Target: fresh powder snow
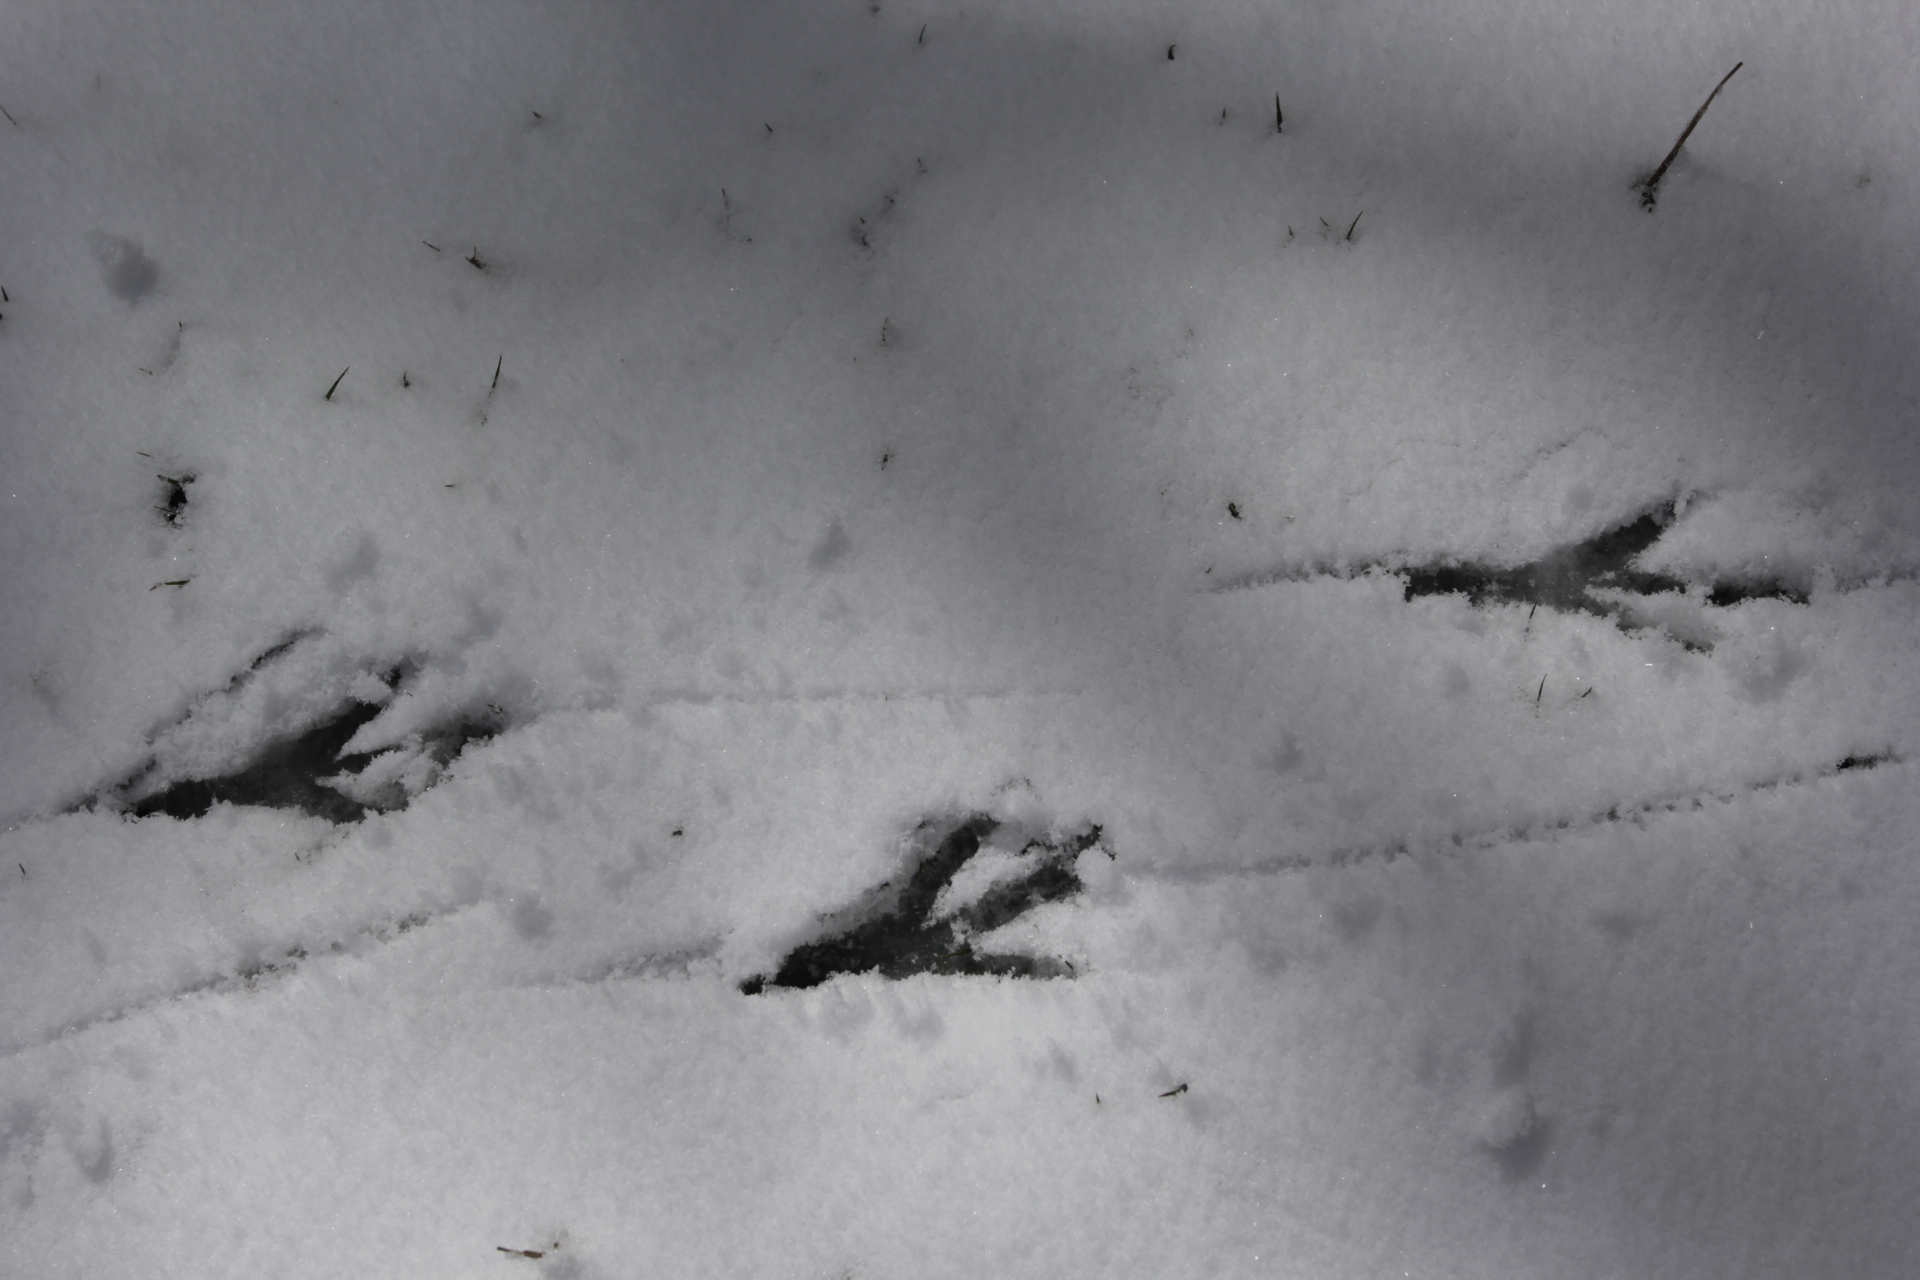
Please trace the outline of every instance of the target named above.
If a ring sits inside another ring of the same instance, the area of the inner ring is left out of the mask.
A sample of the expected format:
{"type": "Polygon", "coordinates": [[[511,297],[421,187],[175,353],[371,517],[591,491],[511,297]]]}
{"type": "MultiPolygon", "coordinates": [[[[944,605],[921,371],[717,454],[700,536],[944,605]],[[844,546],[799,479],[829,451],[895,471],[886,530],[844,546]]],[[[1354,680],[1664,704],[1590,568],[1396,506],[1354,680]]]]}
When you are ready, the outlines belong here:
{"type": "Polygon", "coordinates": [[[1510,0],[474,0],[448,5],[12,0],[0,32],[0,1275],[864,1279],[964,1277],[1908,1277],[1920,1255],[1920,294],[1920,10],[1902,0],[1515,3],[1510,0]],[[1736,64],[1656,187],[1647,179],[1736,64]]]}

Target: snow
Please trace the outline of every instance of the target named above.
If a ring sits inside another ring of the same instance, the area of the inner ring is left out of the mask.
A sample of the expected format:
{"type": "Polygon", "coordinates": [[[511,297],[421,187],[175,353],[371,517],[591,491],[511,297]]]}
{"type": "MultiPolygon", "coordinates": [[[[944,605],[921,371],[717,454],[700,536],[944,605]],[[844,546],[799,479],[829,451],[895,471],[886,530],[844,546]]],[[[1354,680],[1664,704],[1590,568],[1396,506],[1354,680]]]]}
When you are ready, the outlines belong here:
{"type": "Polygon", "coordinates": [[[1082,1276],[1905,1276],[1920,1251],[1920,1006],[1915,364],[1920,15],[1895,0],[1578,5],[927,0],[304,6],[17,2],[0,20],[0,543],[0,1272],[9,1275],[1082,1276]],[[918,824],[981,811],[1002,824],[939,909],[1019,873],[1026,841],[1100,827],[1075,867],[1082,890],[993,932],[992,944],[1069,962],[1070,978],[845,975],[810,990],[740,990],[900,871],[918,824]],[[1653,513],[1663,528],[1633,566],[1684,591],[1592,584],[1592,610],[1407,593],[1416,567],[1528,567],[1653,513]],[[360,707],[317,775],[359,820],[226,801],[137,814],[360,707]],[[1632,187],[1734,63],[1742,61],[1644,211],[1632,187]]]}

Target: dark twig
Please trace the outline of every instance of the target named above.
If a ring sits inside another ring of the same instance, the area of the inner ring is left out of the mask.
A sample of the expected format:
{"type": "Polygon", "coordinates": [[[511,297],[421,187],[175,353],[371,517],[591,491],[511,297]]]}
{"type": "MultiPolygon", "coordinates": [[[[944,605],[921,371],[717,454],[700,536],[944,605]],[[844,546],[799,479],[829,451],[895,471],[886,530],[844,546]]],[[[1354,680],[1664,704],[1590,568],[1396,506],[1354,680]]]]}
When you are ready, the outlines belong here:
{"type": "Polygon", "coordinates": [[[342,373],[338,375],[325,394],[323,399],[330,402],[335,391],[350,369],[350,366],[343,369],[342,373]]]}
{"type": "Polygon", "coordinates": [[[1275,109],[1276,133],[1282,133],[1284,130],[1284,118],[1282,113],[1280,96],[1276,92],[1275,99],[1275,109]]]}
{"type": "Polygon", "coordinates": [[[1649,210],[1653,208],[1656,198],[1657,186],[1714,99],[1729,80],[1744,65],[1743,61],[1737,63],[1716,86],[1693,116],[1664,160],[1641,184],[1643,205],[1649,210]]]}

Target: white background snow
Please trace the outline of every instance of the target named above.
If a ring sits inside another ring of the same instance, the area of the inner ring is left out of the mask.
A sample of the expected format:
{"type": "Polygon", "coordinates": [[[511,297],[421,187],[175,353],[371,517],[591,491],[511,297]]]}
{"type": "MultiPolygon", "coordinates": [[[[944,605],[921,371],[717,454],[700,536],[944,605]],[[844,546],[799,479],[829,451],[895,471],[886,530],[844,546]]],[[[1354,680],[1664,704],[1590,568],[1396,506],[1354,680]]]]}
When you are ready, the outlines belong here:
{"type": "Polygon", "coordinates": [[[1920,571],[1919,10],[1905,0],[1108,2],[693,0],[328,5],[11,0],[0,28],[0,1273],[10,1276],[781,1277],[1162,1276],[1893,1277],[1913,1274],[1920,1198],[1920,571]],[[894,870],[917,821],[981,808],[1037,831],[1102,825],[1083,894],[1018,921],[1009,945],[1073,960],[1074,979],[860,978],[748,997],[737,988],[894,870]],[[252,806],[134,820],[124,783],[215,776],[359,696],[388,704],[355,738],[413,803],[351,824],[252,806]],[[1692,584],[1642,630],[1593,614],[1407,595],[1395,565],[1529,562],[1673,502],[1677,515],[1640,563],[1692,584]],[[418,735],[482,712],[504,728],[436,774],[418,735]],[[1743,61],[1644,211],[1633,189],[1728,68],[1743,61]],[[1806,595],[1711,605],[1709,584],[1764,579],[1806,595]],[[154,509],[190,473],[177,526],[154,509]]]}

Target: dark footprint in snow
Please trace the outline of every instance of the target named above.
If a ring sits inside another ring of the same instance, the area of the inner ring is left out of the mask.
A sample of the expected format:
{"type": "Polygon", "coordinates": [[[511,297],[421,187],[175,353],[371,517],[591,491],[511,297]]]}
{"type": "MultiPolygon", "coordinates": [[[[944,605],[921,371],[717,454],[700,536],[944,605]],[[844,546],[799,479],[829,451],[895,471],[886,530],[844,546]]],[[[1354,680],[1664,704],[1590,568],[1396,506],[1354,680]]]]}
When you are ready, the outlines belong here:
{"type": "Polygon", "coordinates": [[[1705,586],[1705,605],[1720,609],[1755,599],[1776,599],[1804,605],[1810,601],[1808,590],[1784,578],[1762,577],[1727,578],[1692,585],[1675,576],[1635,568],[1634,561],[1657,542],[1677,517],[1677,503],[1669,500],[1584,541],[1559,547],[1531,563],[1509,566],[1451,560],[1418,564],[1372,561],[1334,570],[1287,568],[1221,582],[1214,590],[1231,591],[1327,576],[1348,577],[1378,570],[1403,576],[1406,600],[1438,595],[1464,595],[1472,606],[1501,603],[1602,616],[1627,629],[1653,625],[1693,650],[1711,650],[1711,629],[1647,613],[1664,602],[1685,604],[1690,585],[1705,586]]]}
{"type": "Polygon", "coordinates": [[[1616,612],[1590,593],[1592,587],[1615,587],[1644,595],[1685,589],[1680,579],[1633,570],[1631,560],[1653,545],[1673,516],[1673,503],[1581,543],[1561,547],[1532,563],[1508,568],[1462,563],[1411,567],[1407,571],[1406,599],[1441,594],[1465,594],[1471,603],[1510,602],[1592,613],[1616,612]]]}
{"type": "MultiPolygon", "coordinates": [[[[1676,517],[1676,503],[1669,502],[1583,542],[1562,547],[1532,563],[1503,569],[1464,562],[1406,568],[1406,599],[1439,594],[1465,594],[1471,603],[1512,602],[1619,618],[1621,607],[1592,593],[1594,588],[1613,589],[1641,596],[1684,592],[1689,585],[1676,577],[1634,569],[1631,561],[1652,546],[1676,517]]],[[[1806,604],[1807,594],[1781,579],[1719,580],[1709,584],[1708,604],[1724,608],[1748,599],[1771,598],[1806,604]]]]}
{"type": "MultiPolygon", "coordinates": [[[[342,753],[356,732],[384,711],[387,703],[348,699],[306,730],[262,744],[240,768],[215,776],[182,779],[141,795],[138,776],[116,790],[134,796],[128,808],[138,819],[162,813],[182,820],[202,817],[217,803],[295,810],[338,824],[358,822],[369,813],[403,810],[418,792],[427,789],[467,746],[490,739],[506,726],[497,708],[452,719],[416,735],[400,748],[367,753],[342,753]]],[[[380,682],[392,686],[401,678],[403,668],[386,671],[380,682]]]]}
{"type": "Polygon", "coordinates": [[[1003,875],[995,876],[972,901],[935,914],[945,890],[950,902],[964,895],[949,889],[1003,824],[991,815],[975,813],[963,817],[924,821],[915,836],[915,860],[904,887],[884,882],[853,914],[858,923],[820,940],[795,947],[772,976],[757,975],[740,984],[744,994],[758,994],[770,987],[806,988],[820,985],[837,975],[875,972],[894,980],[921,973],[1049,978],[1072,974],[1069,962],[1051,958],[977,951],[971,939],[1004,926],[1036,906],[1072,897],[1084,888],[1074,866],[1080,854],[1100,844],[1101,828],[1092,824],[1065,838],[1029,838],[1013,858],[1001,853],[1003,875]]]}
{"type": "Polygon", "coordinates": [[[203,817],[216,802],[298,810],[337,823],[357,822],[364,816],[368,808],[338,791],[321,785],[317,779],[342,772],[340,750],[360,727],[374,718],[383,708],[373,703],[355,703],[300,735],[267,745],[243,768],[219,777],[178,781],[134,804],[133,815],[142,818],[161,813],[180,819],[203,817]]]}

